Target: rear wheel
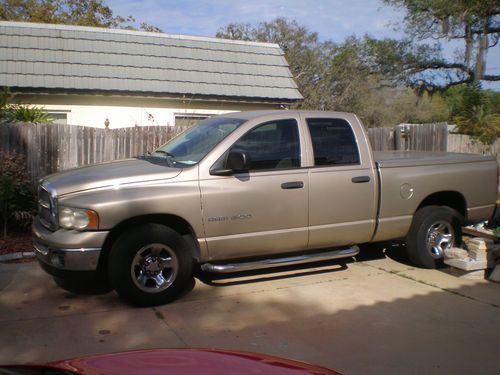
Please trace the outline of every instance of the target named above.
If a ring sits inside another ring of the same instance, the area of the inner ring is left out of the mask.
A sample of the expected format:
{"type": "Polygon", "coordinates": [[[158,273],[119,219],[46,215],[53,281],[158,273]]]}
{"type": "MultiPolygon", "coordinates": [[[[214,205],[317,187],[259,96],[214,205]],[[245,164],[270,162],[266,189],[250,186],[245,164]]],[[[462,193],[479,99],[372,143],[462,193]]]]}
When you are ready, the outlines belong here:
{"type": "Polygon", "coordinates": [[[444,251],[452,247],[459,246],[461,242],[461,231],[462,219],[460,214],[455,210],[451,208],[443,206],[428,206],[419,210],[415,213],[409,233],[406,239],[406,247],[408,258],[416,265],[423,268],[437,268],[443,264],[444,255],[444,251]]]}
{"type": "Polygon", "coordinates": [[[188,245],[179,233],[165,226],[158,224],[147,224],[124,234],[116,241],[111,250],[108,268],[110,281],[122,299],[136,306],[153,306],[167,303],[172,301],[181,293],[192,277],[192,260],[190,250],[188,245]]]}

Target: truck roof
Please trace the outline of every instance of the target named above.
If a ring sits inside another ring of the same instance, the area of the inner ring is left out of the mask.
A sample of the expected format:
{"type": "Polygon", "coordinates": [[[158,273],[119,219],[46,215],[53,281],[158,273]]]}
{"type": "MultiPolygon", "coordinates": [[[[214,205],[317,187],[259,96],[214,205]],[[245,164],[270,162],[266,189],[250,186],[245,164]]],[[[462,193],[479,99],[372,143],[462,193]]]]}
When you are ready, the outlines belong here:
{"type": "Polygon", "coordinates": [[[323,118],[325,115],[338,116],[354,115],[351,113],[344,112],[324,111],[302,110],[263,110],[259,111],[251,111],[235,112],[227,113],[221,116],[240,119],[248,120],[260,117],[281,114],[285,115],[286,113],[291,114],[295,114],[299,113],[308,116],[321,115],[323,118]]]}

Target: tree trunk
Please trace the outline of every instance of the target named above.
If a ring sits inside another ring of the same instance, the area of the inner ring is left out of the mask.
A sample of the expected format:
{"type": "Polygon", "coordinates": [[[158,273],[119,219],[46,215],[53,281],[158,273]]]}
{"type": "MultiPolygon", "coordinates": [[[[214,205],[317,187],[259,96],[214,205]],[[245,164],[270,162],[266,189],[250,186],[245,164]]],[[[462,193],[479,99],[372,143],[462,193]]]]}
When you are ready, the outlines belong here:
{"type": "Polygon", "coordinates": [[[465,25],[465,43],[464,62],[466,67],[469,68],[470,66],[471,54],[473,41],[472,38],[471,28],[469,24],[467,22],[465,25]]]}
{"type": "Polygon", "coordinates": [[[488,46],[488,34],[486,33],[488,20],[487,19],[483,21],[483,33],[479,35],[478,39],[479,39],[478,51],[476,59],[475,74],[475,80],[479,81],[483,79],[485,70],[486,58],[486,54],[488,46]]]}
{"type": "Polygon", "coordinates": [[[7,216],[4,212],[3,219],[3,236],[4,238],[7,237],[7,216]]]}

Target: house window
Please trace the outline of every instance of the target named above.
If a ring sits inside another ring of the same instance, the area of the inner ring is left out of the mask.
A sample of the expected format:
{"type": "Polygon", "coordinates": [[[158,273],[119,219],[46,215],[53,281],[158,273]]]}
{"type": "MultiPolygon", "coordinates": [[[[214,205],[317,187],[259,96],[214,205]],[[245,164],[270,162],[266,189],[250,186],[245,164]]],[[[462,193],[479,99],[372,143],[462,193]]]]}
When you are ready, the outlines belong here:
{"type": "Polygon", "coordinates": [[[47,113],[53,121],[54,124],[61,124],[66,125],[68,122],[68,112],[66,111],[47,111],[47,113]]]}
{"type": "Polygon", "coordinates": [[[210,115],[196,114],[187,114],[177,115],[176,113],[175,118],[175,126],[192,126],[196,125],[200,122],[210,117],[210,115]]]}

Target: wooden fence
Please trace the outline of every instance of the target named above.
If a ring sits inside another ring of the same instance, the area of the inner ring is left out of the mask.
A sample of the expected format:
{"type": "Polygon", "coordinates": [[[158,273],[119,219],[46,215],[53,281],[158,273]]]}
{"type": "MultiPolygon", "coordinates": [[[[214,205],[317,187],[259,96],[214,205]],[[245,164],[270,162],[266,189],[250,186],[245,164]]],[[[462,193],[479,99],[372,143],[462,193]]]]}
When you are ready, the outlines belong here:
{"type": "Polygon", "coordinates": [[[29,174],[34,181],[48,174],[75,167],[133,157],[151,151],[186,129],[186,127],[155,126],[112,129],[102,129],[89,127],[52,124],[36,124],[9,123],[0,125],[0,151],[21,153],[25,155],[29,174]]]}
{"type": "Polygon", "coordinates": [[[403,150],[408,151],[412,150],[421,151],[447,151],[448,133],[448,129],[446,124],[409,124],[407,125],[397,125],[394,129],[386,128],[368,128],[368,135],[373,149],[378,151],[393,150],[403,150]]]}
{"type": "Polygon", "coordinates": [[[479,141],[472,139],[468,136],[460,134],[450,134],[448,137],[448,144],[447,151],[452,152],[468,153],[472,153],[490,155],[496,155],[498,162],[500,166],[500,139],[497,139],[494,143],[490,145],[486,145],[479,141]]]}
{"type": "MultiPolygon", "coordinates": [[[[156,126],[112,129],[104,129],[78,126],[49,124],[0,124],[0,152],[16,152],[26,155],[28,171],[33,181],[50,173],[84,165],[127,158],[143,154],[154,149],[186,129],[187,127],[156,126]]],[[[448,134],[447,124],[426,124],[422,125],[401,125],[394,128],[368,128],[368,136],[374,150],[412,150],[466,152],[495,155],[500,163],[500,139],[492,145],[488,146],[462,135],[448,134]]]]}

